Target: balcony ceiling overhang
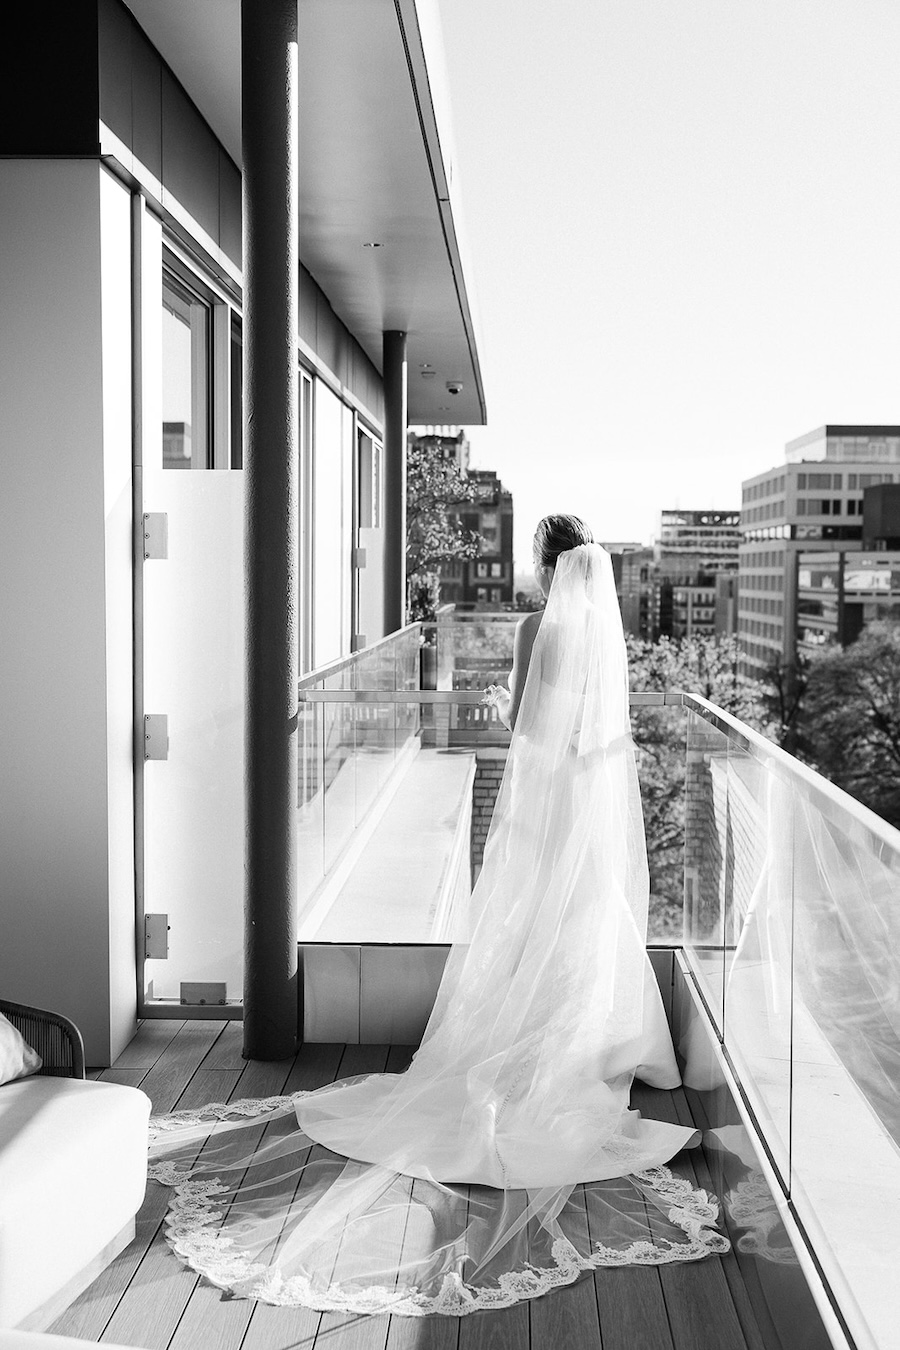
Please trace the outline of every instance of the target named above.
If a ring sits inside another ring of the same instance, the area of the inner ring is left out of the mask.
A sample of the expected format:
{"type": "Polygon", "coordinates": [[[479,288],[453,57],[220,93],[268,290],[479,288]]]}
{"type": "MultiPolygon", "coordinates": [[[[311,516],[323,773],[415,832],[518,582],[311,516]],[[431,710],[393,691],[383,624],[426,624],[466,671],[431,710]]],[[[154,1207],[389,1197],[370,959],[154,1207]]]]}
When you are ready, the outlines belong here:
{"type": "MultiPolygon", "coordinates": [[[[443,68],[434,0],[299,0],[300,253],[303,263],[379,370],[382,366],[382,331],[402,330],[408,333],[409,421],[414,424],[483,424],[486,414],[477,347],[477,322],[463,267],[465,253],[458,196],[454,190],[452,144],[443,93],[443,68]],[[461,383],[461,393],[449,395],[447,382],[461,383]]],[[[126,0],[131,11],[236,163],[241,164],[240,0],[126,0]]]]}

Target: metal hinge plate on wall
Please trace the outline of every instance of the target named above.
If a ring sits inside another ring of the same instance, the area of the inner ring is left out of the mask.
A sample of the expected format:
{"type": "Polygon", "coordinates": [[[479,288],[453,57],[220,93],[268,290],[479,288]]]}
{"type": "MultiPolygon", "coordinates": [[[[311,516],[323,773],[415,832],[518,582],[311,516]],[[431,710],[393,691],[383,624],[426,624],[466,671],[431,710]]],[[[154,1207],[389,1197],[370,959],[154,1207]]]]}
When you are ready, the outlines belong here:
{"type": "Polygon", "coordinates": [[[152,559],[168,559],[168,522],[167,513],[155,512],[143,514],[143,556],[145,560],[152,559]]]}
{"type": "Polygon", "coordinates": [[[146,959],[168,959],[168,915],[164,913],[144,914],[144,954],[146,959]]]}
{"type": "Polygon", "coordinates": [[[180,1001],[181,1005],[206,1006],[221,1006],[226,1004],[226,982],[180,982],[180,1001]]]}
{"type": "Polygon", "coordinates": [[[144,760],[160,760],[164,761],[168,759],[169,740],[168,736],[167,715],[163,714],[146,714],[144,718],[144,760]]]}

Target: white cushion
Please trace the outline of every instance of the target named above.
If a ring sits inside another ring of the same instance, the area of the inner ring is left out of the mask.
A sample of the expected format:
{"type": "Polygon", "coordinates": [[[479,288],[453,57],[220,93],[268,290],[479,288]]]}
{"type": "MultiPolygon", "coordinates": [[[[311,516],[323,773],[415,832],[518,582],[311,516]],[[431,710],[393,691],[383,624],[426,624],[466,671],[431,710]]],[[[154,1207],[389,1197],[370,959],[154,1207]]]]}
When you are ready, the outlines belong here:
{"type": "Polygon", "coordinates": [[[36,1051],[26,1043],[20,1033],[4,1015],[0,1012],[0,1085],[34,1073],[41,1067],[42,1061],[36,1051]]]}
{"type": "Polygon", "coordinates": [[[33,1076],[0,1086],[0,1327],[14,1327],[53,1296],[97,1256],[133,1218],[142,1202],[146,1181],[147,1126],[151,1102],[139,1089],[104,1082],[33,1076]]]}
{"type": "MultiPolygon", "coordinates": [[[[5,1330],[0,1327],[0,1350],[96,1350],[96,1343],[70,1337],[58,1336],[46,1333],[30,1332],[19,1330],[5,1330]]],[[[107,1342],[103,1342],[103,1350],[135,1350],[135,1347],[125,1347],[107,1342]]]]}

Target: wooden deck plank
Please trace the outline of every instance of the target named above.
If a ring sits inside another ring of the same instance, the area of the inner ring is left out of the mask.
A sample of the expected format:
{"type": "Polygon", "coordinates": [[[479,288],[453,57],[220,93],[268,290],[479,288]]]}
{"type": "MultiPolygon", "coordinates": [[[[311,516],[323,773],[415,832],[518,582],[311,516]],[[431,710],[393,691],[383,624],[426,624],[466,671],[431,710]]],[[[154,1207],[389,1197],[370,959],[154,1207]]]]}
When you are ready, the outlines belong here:
{"type": "MultiPolygon", "coordinates": [[[[438,1315],[424,1318],[391,1317],[385,1350],[458,1350],[461,1318],[438,1315]]],[[[555,1350],[549,1345],[545,1350],[555,1350]]]]}
{"type": "MultiPolygon", "coordinates": [[[[626,1268],[603,1268],[594,1273],[594,1286],[598,1304],[603,1350],[675,1350],[669,1323],[658,1268],[633,1266],[626,1268]]],[[[677,1350],[693,1350],[688,1345],[677,1350]]]]}
{"type": "Polygon", "coordinates": [[[259,1302],[252,1307],[248,1329],[240,1350],[313,1350],[318,1332],[321,1314],[305,1307],[279,1307],[259,1302]]]}
{"type": "MultiPolygon", "coordinates": [[[[253,1312],[253,1301],[233,1298],[201,1279],[195,1285],[170,1343],[170,1350],[231,1350],[240,1350],[253,1312]]],[[[220,1038],[198,1073],[222,1073],[226,1071],[208,1069],[209,1062],[232,1063],[240,1066],[228,1072],[236,1080],[226,1100],[259,1099],[281,1095],[295,1064],[296,1056],[276,1061],[245,1060],[235,1052],[235,1039],[232,1035],[221,1048],[220,1038]]],[[[258,1129],[242,1131],[236,1146],[242,1154],[257,1149],[269,1132],[269,1128],[264,1126],[258,1129]]],[[[265,1168],[256,1168],[255,1182],[262,1183],[265,1168]]],[[[275,1164],[275,1174],[281,1169],[275,1164]]]]}
{"type": "MultiPolygon", "coordinates": [[[[416,1318],[392,1316],[389,1320],[386,1344],[386,1350],[458,1350],[460,1318],[437,1316],[426,1318],[416,1318]]],[[[392,1046],[389,1053],[386,1068],[390,1073],[403,1073],[408,1068],[417,1046],[392,1046]]]]}
{"type": "MultiPolygon", "coordinates": [[[[138,1224],[135,1239],[125,1253],[133,1267],[132,1274],[100,1339],[119,1343],[146,1346],[146,1350],[165,1350],[176,1330],[184,1309],[200,1278],[176,1258],[165,1240],[164,1220],[170,1196],[169,1188],[150,1182],[141,1215],[147,1220],[138,1224]],[[156,1340],[143,1340],[145,1321],[156,1340]]],[[[238,1071],[208,1070],[201,1063],[173,1105],[173,1109],[184,1110],[203,1106],[211,1102],[227,1100],[239,1077],[238,1071]]]]}
{"type": "MultiPolygon", "coordinates": [[[[326,1313],[322,1314],[315,1345],[318,1350],[384,1350],[389,1328],[389,1318],[385,1316],[361,1316],[349,1313],[326,1313]]],[[[391,1048],[386,1045],[347,1045],[341,1059],[338,1077],[343,1078],[370,1073],[386,1072],[391,1048]]],[[[340,1242],[335,1251],[335,1279],[340,1278],[340,1242]]]]}
{"type": "Polygon", "coordinates": [[[139,1023],[135,1034],[115,1062],[115,1068],[141,1068],[146,1070],[152,1067],[164,1052],[174,1038],[185,1026],[185,1020],[145,1019],[139,1023]]]}
{"type": "MultiPolygon", "coordinates": [[[[275,1307],[261,1302],[250,1305],[247,1331],[242,1346],[242,1350],[291,1350],[314,1346],[322,1315],[317,1311],[301,1307],[275,1307]]],[[[333,1081],[338,1075],[345,1048],[343,1044],[305,1045],[296,1058],[282,1089],[285,1095],[295,1092],[312,1090],[333,1081]]]]}
{"type": "Polygon", "coordinates": [[[151,1097],[153,1114],[161,1114],[172,1110],[220,1033],[224,1024],[199,1021],[187,1021],[172,1039],[164,1054],[160,1056],[142,1080],[140,1086],[151,1097]]]}
{"type": "MultiPolygon", "coordinates": [[[[719,1256],[710,1256],[701,1261],[659,1266],[659,1273],[675,1350],[747,1350],[747,1344],[719,1256]]],[[[631,1103],[648,1117],[679,1123],[678,1110],[671,1093],[650,1089],[636,1082],[631,1103]]],[[[672,1159],[672,1170],[698,1185],[691,1150],[687,1150],[672,1159]]]]}
{"type": "MultiPolygon", "coordinates": [[[[603,1350],[670,1350],[674,1349],[658,1267],[631,1266],[627,1267],[601,1267],[594,1271],[592,1280],[598,1311],[603,1350]]],[[[604,1240],[604,1234],[591,1228],[589,1212],[588,1223],[591,1245],[604,1240]]],[[[645,1206],[646,1239],[652,1238],[649,1215],[645,1206]]]]}
{"type": "MultiPolygon", "coordinates": [[[[146,1350],[165,1350],[179,1338],[180,1327],[201,1283],[196,1273],[180,1263],[166,1241],[164,1227],[161,1221],[152,1235],[134,1275],[104,1331],[103,1340],[144,1346],[142,1327],[146,1324],[153,1339],[146,1342],[146,1350]],[[164,1297],[160,1300],[156,1294],[161,1284],[164,1297]],[[162,1307],[151,1309],[151,1305],[161,1301],[162,1307]]],[[[203,1288],[215,1297],[200,1294],[201,1306],[207,1313],[205,1321],[196,1313],[188,1316],[181,1344],[191,1346],[192,1350],[227,1350],[233,1345],[238,1350],[248,1318],[232,1308],[221,1292],[208,1285],[203,1288]]],[[[207,1069],[205,1057],[195,1069],[173,1108],[181,1110],[229,1100],[238,1094],[244,1070],[207,1069]]],[[[170,1198],[168,1189],[151,1184],[148,1190],[161,1192],[163,1218],[170,1198]]],[[[191,1037],[194,1052],[203,1048],[203,1038],[191,1037]]],[[[280,1082],[285,1071],[279,1065],[273,1080],[280,1082]]],[[[183,1058],[185,1051],[183,1045],[176,1050],[183,1058]]],[[[171,1048],[176,1049],[176,1037],[171,1048]]]]}
{"type": "Polygon", "coordinates": [[[149,1070],[139,1068],[121,1068],[116,1065],[102,1070],[97,1073],[97,1080],[131,1086],[140,1087],[149,1070]]]}
{"type": "MultiPolygon", "coordinates": [[[[592,1275],[588,1274],[573,1284],[558,1289],[533,1301],[530,1307],[530,1324],[532,1344],[536,1347],[577,1346],[581,1350],[600,1350],[600,1319],[592,1275]]],[[[583,1188],[576,1188],[570,1200],[569,1229],[579,1250],[587,1250],[590,1241],[583,1188]]]]}
{"type": "Polygon", "coordinates": [[[345,1045],[336,1043],[305,1044],[297,1056],[283,1090],[286,1095],[298,1092],[310,1091],[333,1081],[337,1076],[345,1045]]]}
{"type": "Polygon", "coordinates": [[[195,1272],[176,1259],[157,1231],[124,1294],[99,1339],[117,1344],[138,1346],[146,1350],[167,1350],[189,1298],[199,1278],[195,1272]]]}
{"type": "Polygon", "coordinates": [[[283,1095],[285,1085],[294,1066],[295,1056],[289,1058],[275,1061],[244,1060],[239,1079],[232,1096],[232,1100],[247,1099],[263,1099],[269,1097],[283,1095]]]}
{"type": "Polygon", "coordinates": [[[60,1317],[48,1328],[51,1333],[98,1342],[120,1303],[164,1218],[168,1203],[168,1192],[161,1187],[151,1184],[136,1218],[135,1238],[60,1317]]]}
{"type": "Polygon", "coordinates": [[[242,1056],[243,1039],[243,1022],[239,1020],[226,1022],[207,1057],[208,1067],[217,1068],[242,1069],[247,1061],[242,1056]]]}
{"type": "MultiPolygon", "coordinates": [[[[734,1255],[678,1266],[599,1270],[586,1280],[511,1309],[456,1318],[359,1317],[352,1314],[320,1314],[304,1308],[283,1308],[227,1297],[180,1264],[163,1239],[162,1226],[169,1192],[152,1184],[138,1217],[136,1239],[51,1328],[54,1333],[142,1346],[149,1350],[529,1350],[600,1350],[622,1350],[765,1350],[734,1255]]],[[[144,1022],[139,1038],[102,1077],[144,1087],[157,1112],[242,1097],[264,1097],[311,1090],[335,1078],[377,1071],[403,1072],[413,1053],[412,1047],[306,1046],[294,1060],[266,1063],[242,1060],[238,1023],[184,1022],[173,1032],[170,1024],[144,1022]]],[[[684,1094],[657,1093],[636,1084],[635,1102],[647,1115],[688,1122],[690,1113],[684,1094]]],[[[700,1186],[711,1186],[700,1151],[679,1156],[674,1168],[700,1186]]]]}
{"type": "MultiPolygon", "coordinates": [[[[527,1350],[532,1343],[530,1329],[530,1308],[528,1302],[517,1304],[507,1309],[472,1313],[460,1319],[459,1350],[527,1350]]],[[[535,1340],[533,1350],[558,1350],[555,1345],[540,1346],[535,1340]]]]}
{"type": "MultiPolygon", "coordinates": [[[[149,1182],[144,1200],[136,1218],[135,1238],[61,1316],[51,1327],[52,1332],[95,1341],[100,1339],[130,1287],[149,1249],[158,1236],[168,1207],[169,1190],[149,1182]]],[[[194,1107],[216,1100],[226,1100],[238,1079],[237,1072],[212,1074],[196,1068],[177,1101],[172,1099],[167,1109],[194,1107]]],[[[126,1081],[138,1087],[149,1071],[145,1069],[119,1069],[118,1063],[103,1073],[105,1081],[126,1081]]],[[[163,1092],[163,1080],[157,1079],[158,1092],[163,1092]]],[[[181,1046],[178,1051],[183,1057],[185,1047],[181,1046]]]]}
{"type": "MultiPolygon", "coordinates": [[[[738,1319],[747,1344],[750,1350],[766,1350],[767,1338],[763,1333],[735,1252],[733,1251],[718,1259],[727,1281],[738,1319]]],[[[690,1157],[697,1185],[710,1192],[714,1191],[713,1180],[703,1153],[701,1149],[691,1150],[690,1157]]],[[[700,1120],[695,1121],[684,1088],[678,1088],[671,1095],[678,1119],[683,1124],[700,1124],[700,1120]]],[[[770,1329],[770,1335],[776,1331],[773,1325],[770,1329]]],[[[720,1210],[723,1198],[719,1195],[720,1210]]]]}

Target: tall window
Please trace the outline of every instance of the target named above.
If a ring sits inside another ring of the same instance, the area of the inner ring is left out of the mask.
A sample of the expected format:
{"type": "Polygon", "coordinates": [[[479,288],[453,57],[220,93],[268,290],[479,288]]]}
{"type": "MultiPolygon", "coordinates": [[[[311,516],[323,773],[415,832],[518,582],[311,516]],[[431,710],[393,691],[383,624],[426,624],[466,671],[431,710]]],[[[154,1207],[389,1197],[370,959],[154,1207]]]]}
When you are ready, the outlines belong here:
{"type": "Polygon", "coordinates": [[[211,365],[212,305],[167,269],[163,275],[162,370],[163,439],[163,466],[168,469],[206,469],[213,467],[211,429],[211,365]]]}
{"type": "Polygon", "coordinates": [[[382,524],[381,517],[381,448],[368,433],[360,429],[358,435],[358,528],[377,528],[382,524]]]}
{"type": "Polygon", "coordinates": [[[243,451],[242,438],[242,373],[243,361],[241,320],[238,315],[233,313],[231,319],[230,346],[230,464],[232,469],[239,469],[243,467],[242,458],[243,451]]]}

